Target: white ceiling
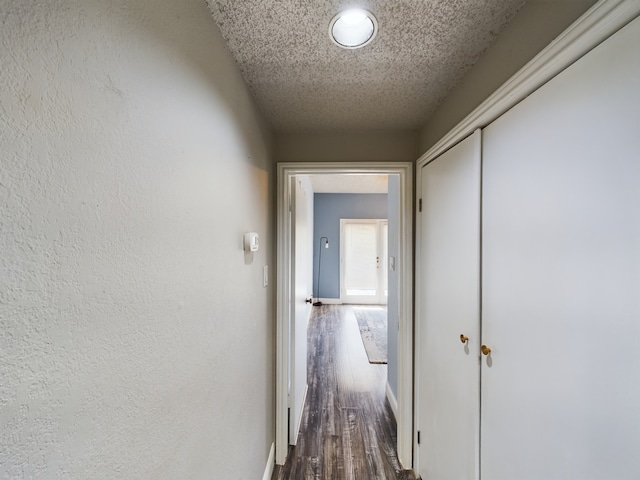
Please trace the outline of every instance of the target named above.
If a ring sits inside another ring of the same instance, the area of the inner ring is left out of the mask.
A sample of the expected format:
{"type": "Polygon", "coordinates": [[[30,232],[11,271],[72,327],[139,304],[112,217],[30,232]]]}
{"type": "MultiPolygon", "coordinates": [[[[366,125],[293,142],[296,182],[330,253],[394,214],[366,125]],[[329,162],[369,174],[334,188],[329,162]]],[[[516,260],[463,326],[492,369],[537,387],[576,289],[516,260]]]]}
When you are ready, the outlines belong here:
{"type": "Polygon", "coordinates": [[[388,193],[388,175],[364,174],[317,174],[310,176],[310,178],[314,193],[388,193]]]}
{"type": "Polygon", "coordinates": [[[522,0],[207,0],[210,9],[261,111],[273,129],[282,132],[325,130],[418,129],[488,47],[523,4],[522,0]],[[361,6],[373,12],[379,23],[379,32],[371,44],[356,50],[340,49],[328,37],[328,25],[337,12],[351,6],[361,6]]]}

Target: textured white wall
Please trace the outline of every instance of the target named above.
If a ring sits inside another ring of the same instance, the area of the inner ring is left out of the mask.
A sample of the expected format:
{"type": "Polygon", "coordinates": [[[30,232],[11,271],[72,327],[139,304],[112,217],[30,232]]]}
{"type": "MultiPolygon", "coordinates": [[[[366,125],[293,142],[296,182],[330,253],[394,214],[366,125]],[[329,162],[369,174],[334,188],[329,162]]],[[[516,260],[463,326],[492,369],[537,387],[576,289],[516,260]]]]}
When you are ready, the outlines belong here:
{"type": "Polygon", "coordinates": [[[261,479],[273,437],[273,322],[272,285],[262,288],[262,268],[272,261],[273,227],[269,139],[204,2],[195,0],[0,0],[0,373],[0,478],[139,479],[261,479]],[[252,257],[244,256],[241,234],[254,230],[261,235],[261,249],[252,257]]]}

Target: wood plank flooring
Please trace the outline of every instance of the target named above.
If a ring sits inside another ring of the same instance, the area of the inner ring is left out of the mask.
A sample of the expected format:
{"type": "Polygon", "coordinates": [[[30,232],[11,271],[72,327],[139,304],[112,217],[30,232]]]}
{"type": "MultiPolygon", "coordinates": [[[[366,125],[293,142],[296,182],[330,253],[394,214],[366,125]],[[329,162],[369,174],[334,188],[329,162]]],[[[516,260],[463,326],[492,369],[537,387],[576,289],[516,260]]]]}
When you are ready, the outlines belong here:
{"type": "Polygon", "coordinates": [[[276,466],[271,480],[389,480],[410,480],[415,478],[411,471],[402,471],[397,458],[396,445],[396,423],[385,395],[387,366],[369,364],[361,339],[356,319],[350,306],[342,305],[324,305],[314,308],[309,324],[308,345],[308,391],[297,445],[291,448],[286,464],[282,466],[276,466]]]}

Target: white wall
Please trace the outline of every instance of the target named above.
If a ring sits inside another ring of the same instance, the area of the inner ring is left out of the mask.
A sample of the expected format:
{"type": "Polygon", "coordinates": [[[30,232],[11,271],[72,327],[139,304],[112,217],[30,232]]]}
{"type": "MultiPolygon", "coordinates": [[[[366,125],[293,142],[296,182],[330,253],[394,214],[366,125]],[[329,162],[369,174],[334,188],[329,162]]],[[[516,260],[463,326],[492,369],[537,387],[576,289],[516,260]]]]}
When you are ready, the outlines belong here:
{"type": "Polygon", "coordinates": [[[490,95],[560,34],[594,4],[597,0],[529,0],[507,26],[493,44],[467,74],[429,119],[420,131],[419,144],[419,154],[424,153],[490,95]]]}
{"type": "Polygon", "coordinates": [[[202,0],[0,0],[0,169],[0,478],[164,479],[261,478],[274,435],[273,286],[262,286],[262,265],[272,264],[273,224],[269,140],[223,40],[202,0]],[[250,258],[242,251],[242,233],[255,230],[261,237],[261,250],[250,258]]]}

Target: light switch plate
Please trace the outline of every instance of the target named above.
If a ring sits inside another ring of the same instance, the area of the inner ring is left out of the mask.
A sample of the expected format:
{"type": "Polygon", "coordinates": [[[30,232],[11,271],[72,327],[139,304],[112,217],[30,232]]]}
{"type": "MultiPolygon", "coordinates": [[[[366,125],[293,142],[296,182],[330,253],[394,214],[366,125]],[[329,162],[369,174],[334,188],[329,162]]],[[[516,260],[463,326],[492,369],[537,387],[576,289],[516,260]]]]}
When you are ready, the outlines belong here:
{"type": "Polygon", "coordinates": [[[389,268],[391,271],[395,271],[396,267],[396,261],[395,256],[390,256],[389,259],[389,268]]]}

